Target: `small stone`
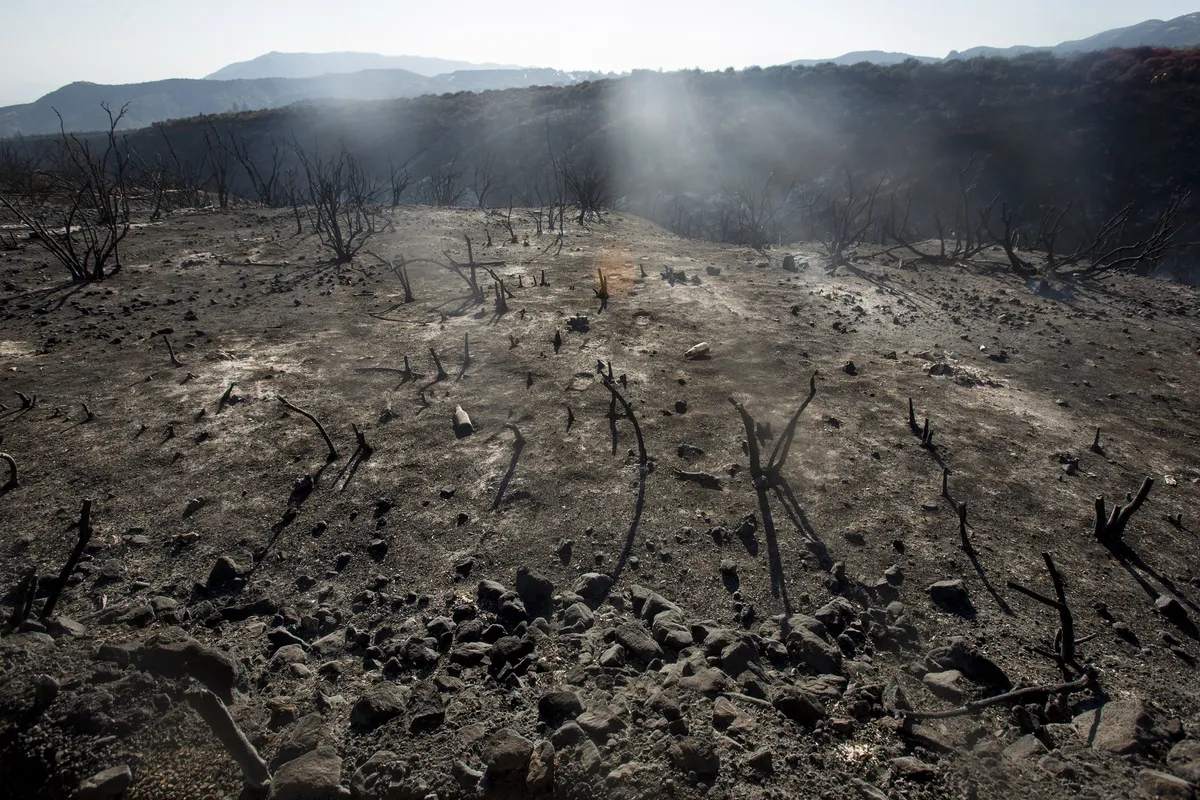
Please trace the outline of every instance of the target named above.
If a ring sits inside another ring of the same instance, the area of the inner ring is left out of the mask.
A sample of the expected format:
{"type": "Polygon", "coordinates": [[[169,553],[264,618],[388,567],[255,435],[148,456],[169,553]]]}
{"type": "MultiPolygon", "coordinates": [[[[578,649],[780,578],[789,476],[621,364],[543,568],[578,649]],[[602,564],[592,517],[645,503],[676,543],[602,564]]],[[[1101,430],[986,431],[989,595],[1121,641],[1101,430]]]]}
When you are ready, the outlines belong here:
{"type": "Polygon", "coordinates": [[[928,673],[921,679],[925,686],[937,696],[952,702],[957,702],[961,700],[964,694],[964,690],[961,684],[963,678],[962,673],[957,670],[948,670],[928,673]]]}
{"type": "Polygon", "coordinates": [[[351,723],[353,727],[364,730],[373,730],[403,713],[405,709],[405,694],[400,687],[392,683],[384,682],[371,688],[356,702],[351,712],[351,723]]]}
{"type": "Polygon", "coordinates": [[[487,774],[500,775],[527,769],[533,750],[532,742],[511,728],[502,728],[488,738],[484,743],[482,750],[482,757],[487,766],[487,774]]]}
{"type": "Polygon", "coordinates": [[[795,687],[786,685],[777,688],[772,699],[772,705],[779,711],[792,720],[807,727],[812,727],[827,715],[825,707],[815,695],[795,687]]]}
{"type": "Polygon", "coordinates": [[[635,622],[625,622],[616,629],[616,639],[624,647],[627,652],[647,665],[655,659],[660,659],[664,657],[663,650],[645,628],[645,627],[635,622]]]}
{"type": "Polygon", "coordinates": [[[900,757],[891,759],[889,763],[897,776],[914,781],[927,781],[936,777],[937,773],[936,768],[914,757],[900,757]]]}
{"type": "Polygon", "coordinates": [[[693,773],[702,778],[710,778],[717,775],[720,770],[720,758],[712,741],[691,736],[687,736],[672,744],[669,751],[670,759],[677,769],[687,773],[693,773]]]}
{"type": "Polygon", "coordinates": [[[763,774],[769,774],[773,772],[773,754],[770,748],[766,747],[761,747],[750,754],[746,759],[746,765],[752,769],[763,774]]]}
{"type": "Polygon", "coordinates": [[[206,585],[209,590],[217,590],[229,587],[242,578],[242,570],[230,556],[221,556],[216,561],[209,574],[206,585]]]}
{"type": "Polygon", "coordinates": [[[321,745],[316,749],[284,764],[272,776],[271,800],[337,800],[340,796],[340,786],[342,762],[336,750],[331,745],[321,745]]]}
{"type": "Polygon", "coordinates": [[[548,790],[554,781],[555,749],[551,742],[543,740],[535,744],[530,758],[526,778],[526,787],[529,792],[536,793],[548,790]]]}
{"type": "Polygon", "coordinates": [[[1156,800],[1194,800],[1194,790],[1192,784],[1180,778],[1160,771],[1149,769],[1143,769],[1139,775],[1139,784],[1143,793],[1156,800]]]}
{"type": "Polygon", "coordinates": [[[564,611],[563,620],[564,629],[582,633],[592,627],[594,620],[594,615],[591,609],[583,603],[574,603],[564,611]]]}
{"type": "Polygon", "coordinates": [[[575,721],[589,736],[602,741],[625,728],[625,722],[617,715],[613,709],[607,706],[594,706],[577,717],[575,721]]]}
{"type": "Polygon", "coordinates": [[[535,612],[547,609],[552,605],[552,600],[555,586],[553,582],[523,565],[517,569],[515,584],[515,589],[527,607],[535,612]]]}
{"type": "Polygon", "coordinates": [[[618,643],[612,645],[603,652],[599,659],[599,663],[602,667],[609,668],[619,668],[625,666],[625,651],[623,646],[618,643]]]}
{"type": "Polygon", "coordinates": [[[972,605],[964,583],[961,579],[939,581],[929,586],[927,590],[933,603],[946,610],[960,614],[968,613],[972,609],[972,605]]]}
{"type": "Polygon", "coordinates": [[[574,592],[587,600],[598,603],[604,600],[611,588],[613,582],[611,577],[605,574],[592,572],[582,574],[577,581],[574,592]]]}
{"type": "Polygon", "coordinates": [[[543,694],[538,703],[539,719],[556,724],[566,720],[573,720],[583,712],[583,702],[575,692],[567,690],[553,690],[543,694]]]}
{"type": "Polygon", "coordinates": [[[1138,697],[1119,700],[1112,700],[1098,708],[1087,711],[1074,718],[1074,725],[1080,736],[1095,749],[1116,754],[1126,754],[1138,752],[1146,748],[1156,737],[1152,717],[1142,701],[1138,697]]]}
{"type": "Polygon", "coordinates": [[[73,800],[107,800],[123,795],[132,783],[132,773],[128,765],[124,765],[104,770],[95,774],[81,782],[71,796],[73,800]]]}
{"type": "Polygon", "coordinates": [[[431,681],[425,680],[414,684],[409,695],[407,704],[409,716],[409,730],[414,733],[432,730],[443,724],[445,717],[445,707],[439,691],[437,685],[431,681]]]}
{"type": "Polygon", "coordinates": [[[1032,734],[1027,734],[1017,739],[1017,741],[1004,748],[1003,757],[1010,761],[1021,761],[1038,759],[1049,752],[1044,743],[1032,734]]]}
{"type": "Polygon", "coordinates": [[[1166,618],[1173,621],[1187,621],[1188,617],[1186,611],[1180,602],[1176,598],[1166,595],[1160,595],[1155,601],[1155,607],[1156,611],[1166,618]]]}
{"type": "Polygon", "coordinates": [[[1167,762],[1172,772],[1181,777],[1193,783],[1200,783],[1200,740],[1192,739],[1186,739],[1174,745],[1168,753],[1167,762]]]}

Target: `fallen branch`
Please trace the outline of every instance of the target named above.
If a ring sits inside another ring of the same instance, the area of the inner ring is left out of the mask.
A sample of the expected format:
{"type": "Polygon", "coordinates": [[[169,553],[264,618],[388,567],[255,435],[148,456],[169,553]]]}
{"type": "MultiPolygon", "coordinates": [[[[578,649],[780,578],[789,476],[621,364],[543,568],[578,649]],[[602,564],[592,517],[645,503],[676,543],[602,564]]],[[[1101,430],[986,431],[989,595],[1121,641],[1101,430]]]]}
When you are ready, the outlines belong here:
{"type": "Polygon", "coordinates": [[[21,401],[21,409],[30,409],[36,407],[37,395],[28,396],[19,391],[15,391],[21,401]]]}
{"type": "Polygon", "coordinates": [[[187,692],[186,697],[188,703],[208,725],[231,757],[240,767],[246,782],[253,792],[263,792],[269,784],[271,777],[268,767],[253,745],[235,723],[221,699],[210,691],[203,689],[187,692]]]}
{"type": "Polygon", "coordinates": [[[976,714],[991,706],[1021,703],[1031,699],[1071,693],[1095,687],[1095,673],[1089,668],[1082,676],[1073,681],[1057,684],[1037,685],[1023,688],[968,703],[960,707],[943,711],[924,712],[918,711],[899,711],[900,715],[907,720],[945,719],[976,714]]]}
{"type": "Polygon", "coordinates": [[[315,425],[322,436],[328,448],[327,462],[336,461],[339,457],[337,450],[320,421],[311,413],[290,403],[284,396],[278,396],[278,400],[287,408],[303,416],[311,421],[315,425]]]}
{"type": "Polygon", "coordinates": [[[78,528],[78,540],[50,593],[40,615],[43,620],[52,618],[56,604],[68,580],[84,551],[92,535],[92,528],[90,524],[90,516],[92,503],[92,499],[85,499],[82,504],[78,528]]]}

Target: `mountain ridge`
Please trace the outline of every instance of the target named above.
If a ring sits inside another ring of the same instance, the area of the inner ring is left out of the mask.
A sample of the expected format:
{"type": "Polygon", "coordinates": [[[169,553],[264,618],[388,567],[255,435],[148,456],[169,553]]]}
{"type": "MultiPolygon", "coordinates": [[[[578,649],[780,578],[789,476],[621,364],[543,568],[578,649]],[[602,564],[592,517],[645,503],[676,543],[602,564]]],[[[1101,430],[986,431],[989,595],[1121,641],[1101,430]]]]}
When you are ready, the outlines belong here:
{"type": "Polygon", "coordinates": [[[512,70],[529,68],[517,65],[489,63],[478,63],[433,57],[403,55],[391,56],[374,53],[347,51],[327,53],[303,53],[272,51],[255,58],[227,65],[205,76],[204,80],[256,79],[267,78],[310,78],[328,74],[345,74],[369,70],[400,69],[426,77],[433,77],[454,72],[477,70],[512,70]]]}

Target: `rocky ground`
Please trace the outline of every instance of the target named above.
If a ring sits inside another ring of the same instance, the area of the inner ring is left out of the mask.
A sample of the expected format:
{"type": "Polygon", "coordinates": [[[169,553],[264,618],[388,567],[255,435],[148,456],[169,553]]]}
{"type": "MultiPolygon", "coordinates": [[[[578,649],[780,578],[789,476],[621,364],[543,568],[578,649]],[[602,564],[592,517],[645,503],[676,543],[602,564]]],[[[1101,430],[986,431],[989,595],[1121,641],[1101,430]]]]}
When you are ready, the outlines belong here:
{"type": "Polygon", "coordinates": [[[830,276],[810,245],[768,252],[681,240],[633,217],[569,229],[560,251],[547,236],[514,245],[483,212],[403,208],[370,249],[386,261],[406,257],[415,300],[407,304],[394,269],[367,255],[339,270],[284,212],[187,213],[138,227],[126,242],[124,271],[104,284],[70,285],[31,241],[0,253],[0,448],[16,460],[20,485],[0,492],[0,574],[10,626],[0,640],[0,779],[11,797],[554,797],[1192,797],[1200,774],[1196,504],[1200,494],[1200,301],[1192,290],[1139,278],[1027,286],[994,261],[937,267],[864,250],[830,276]],[[490,276],[477,303],[460,277],[427,260],[468,260],[464,235],[513,294],[498,310],[490,276]],[[1121,533],[1096,540],[1095,496],[1126,506],[1148,476],[1151,491],[1121,533]],[[1011,587],[1009,581],[1056,601],[1044,551],[1063,578],[1074,634],[1061,635],[1059,609],[1011,587]],[[52,614],[44,608],[77,541],[85,499],[92,532],[52,614]],[[810,391],[781,470],[770,458],[810,391]],[[315,424],[279,400],[316,415],[338,452],[332,461],[315,424]],[[31,567],[33,604],[22,614],[31,567]],[[1028,688],[998,703],[969,704],[1028,688]]]}

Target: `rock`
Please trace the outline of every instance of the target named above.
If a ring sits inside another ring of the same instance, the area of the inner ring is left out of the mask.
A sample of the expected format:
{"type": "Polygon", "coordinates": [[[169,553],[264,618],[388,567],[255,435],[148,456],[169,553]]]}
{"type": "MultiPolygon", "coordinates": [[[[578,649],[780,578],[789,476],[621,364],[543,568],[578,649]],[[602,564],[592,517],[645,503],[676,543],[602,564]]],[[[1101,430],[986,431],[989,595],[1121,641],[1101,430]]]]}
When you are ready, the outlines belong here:
{"type": "Polygon", "coordinates": [[[752,769],[764,774],[769,774],[773,772],[773,754],[770,748],[766,747],[761,747],[750,754],[746,759],[746,765],[752,769]]]}
{"type": "Polygon", "coordinates": [[[1189,619],[1187,613],[1183,606],[1176,598],[1165,595],[1160,595],[1155,601],[1155,607],[1156,611],[1166,618],[1175,622],[1185,622],[1189,619]]]}
{"type": "Polygon", "coordinates": [[[314,750],[321,744],[327,733],[324,718],[318,713],[310,713],[300,718],[290,729],[274,760],[275,765],[283,764],[314,750]]]}
{"type": "Polygon", "coordinates": [[[682,678],[679,682],[680,688],[709,696],[713,696],[731,691],[735,688],[733,681],[721,670],[716,668],[704,668],[690,676],[682,678]]]}
{"type": "Polygon", "coordinates": [[[480,603],[486,605],[493,605],[497,603],[502,595],[508,591],[506,587],[496,581],[488,580],[481,580],[477,588],[477,596],[480,603]]]}
{"type": "Polygon", "coordinates": [[[927,588],[931,601],[936,605],[948,611],[959,614],[969,613],[973,608],[964,583],[961,579],[938,581],[927,588]]]}
{"type": "Polygon", "coordinates": [[[663,658],[664,654],[662,649],[646,629],[641,625],[635,622],[626,622],[617,627],[615,634],[617,641],[624,647],[627,652],[645,664],[649,664],[653,660],[663,658]]]}
{"type": "Polygon", "coordinates": [[[526,619],[528,615],[526,607],[517,593],[509,591],[502,595],[497,602],[497,614],[510,624],[517,624],[526,619]]]}
{"type": "Polygon", "coordinates": [[[437,664],[439,658],[438,653],[428,646],[422,638],[410,637],[396,652],[397,657],[406,665],[414,668],[421,669],[431,667],[437,664]]]}
{"type": "Polygon", "coordinates": [[[812,615],[823,624],[827,630],[834,634],[840,633],[845,627],[857,618],[858,614],[857,610],[851,602],[842,597],[836,597],[812,615]]]}
{"type": "Polygon", "coordinates": [[[891,759],[889,763],[895,775],[913,781],[927,781],[936,777],[937,773],[936,768],[914,757],[900,757],[891,759]]]}
{"type": "Polygon", "coordinates": [[[372,755],[351,777],[350,788],[351,796],[356,800],[383,800],[401,795],[392,788],[393,784],[399,784],[407,772],[407,767],[393,751],[381,750],[372,755]]]}
{"type": "Polygon", "coordinates": [[[340,784],[342,767],[341,759],[334,748],[328,745],[321,745],[316,749],[284,764],[272,776],[271,800],[336,800],[341,794],[340,784]]]}
{"type": "Polygon", "coordinates": [[[502,728],[490,736],[483,744],[482,756],[487,768],[487,773],[491,775],[500,775],[527,769],[533,750],[533,743],[510,728],[502,728]]]}
{"type": "Polygon", "coordinates": [[[72,800],[106,800],[122,796],[132,783],[132,773],[128,765],[124,765],[104,770],[95,774],[81,782],[71,796],[72,800]]]}
{"type": "Polygon", "coordinates": [[[243,571],[230,556],[220,556],[210,571],[206,584],[207,590],[214,591],[230,587],[241,580],[243,571]]]}
{"type": "Polygon", "coordinates": [[[594,621],[594,615],[591,609],[585,603],[574,603],[564,611],[563,620],[564,627],[568,630],[578,632],[583,632],[591,628],[594,621]]]}
{"type": "Polygon", "coordinates": [[[275,648],[279,648],[287,646],[295,645],[302,648],[307,647],[307,642],[293,634],[289,631],[282,627],[276,627],[267,633],[267,638],[270,644],[275,648]]]}
{"type": "Polygon", "coordinates": [[[687,736],[672,744],[669,751],[670,760],[676,768],[686,773],[692,772],[703,778],[710,778],[716,776],[720,770],[720,759],[713,742],[709,740],[691,736],[687,736]]]}
{"type": "Polygon", "coordinates": [[[788,633],[786,645],[788,652],[794,662],[807,665],[819,674],[837,674],[841,672],[842,654],[838,648],[805,628],[797,628],[788,633]]]}
{"type": "Polygon", "coordinates": [[[790,719],[806,727],[813,727],[819,721],[825,718],[827,714],[825,707],[815,695],[793,686],[784,685],[777,688],[772,698],[772,705],[779,711],[790,719]]]}
{"type": "Polygon", "coordinates": [[[1049,752],[1044,743],[1032,734],[1026,734],[1002,750],[1004,758],[1010,761],[1034,760],[1043,756],[1049,752]]]}
{"type": "Polygon", "coordinates": [[[845,692],[849,682],[845,677],[829,674],[831,675],[822,675],[812,679],[806,680],[799,684],[799,688],[816,696],[823,701],[837,702],[845,692]]]}
{"type": "Polygon", "coordinates": [[[148,641],[138,655],[138,663],[141,669],[167,678],[178,679],[189,677],[194,678],[227,703],[233,703],[232,692],[238,676],[237,662],[229,653],[206,645],[176,632],[167,632],[148,641]]]}
{"type": "Polygon", "coordinates": [[[1005,691],[1012,688],[1012,683],[1002,668],[976,648],[969,645],[964,641],[959,640],[946,647],[937,648],[930,652],[929,658],[948,669],[956,669],[969,679],[987,687],[994,692],[1005,691]]]}
{"type": "Polygon", "coordinates": [[[553,690],[545,693],[539,698],[538,707],[539,719],[556,725],[564,720],[573,720],[583,712],[583,704],[580,698],[575,692],[567,690],[553,690]]]}
{"type": "Polygon", "coordinates": [[[607,597],[613,582],[609,575],[593,572],[580,575],[575,586],[574,592],[586,600],[596,603],[602,602],[607,597]]]}
{"type": "Polygon", "coordinates": [[[555,748],[551,742],[543,740],[535,744],[530,758],[526,778],[526,787],[529,792],[534,793],[543,792],[552,786],[554,779],[555,748]]]}
{"type": "Polygon", "coordinates": [[[86,633],[86,627],[69,617],[59,616],[50,621],[46,632],[54,638],[64,637],[83,637],[86,633]]]}
{"type": "Polygon", "coordinates": [[[1116,754],[1128,754],[1143,750],[1156,738],[1152,716],[1139,698],[1109,701],[1099,708],[1087,711],[1073,718],[1077,733],[1095,749],[1116,754]]]}
{"type": "Polygon", "coordinates": [[[351,725],[361,730],[373,730],[403,713],[405,709],[405,693],[399,686],[385,681],[373,687],[360,697],[353,707],[351,713],[351,725]]]}
{"type": "Polygon", "coordinates": [[[552,606],[555,586],[550,580],[533,571],[527,567],[523,566],[518,568],[516,575],[515,588],[527,607],[536,613],[548,609],[552,606]]]}
{"type": "Polygon", "coordinates": [[[721,652],[720,656],[723,669],[729,675],[735,678],[758,663],[758,653],[756,648],[747,641],[741,640],[726,646],[721,652]]]}
{"type": "Polygon", "coordinates": [[[723,697],[718,697],[714,703],[713,708],[713,727],[719,730],[726,730],[741,716],[741,712],[727,699],[723,697]]]}
{"type": "Polygon", "coordinates": [[[927,673],[922,679],[923,684],[935,695],[952,702],[957,702],[961,700],[964,694],[964,689],[961,683],[963,676],[959,670],[947,670],[947,671],[927,673]]]}
{"type": "MultiPolygon", "coordinates": [[[[480,782],[484,777],[484,773],[471,767],[463,761],[456,761],[451,768],[451,774],[454,778],[456,783],[463,789],[469,792],[473,793],[480,782]]],[[[417,794],[411,793],[403,797],[409,797],[416,798],[417,794]]],[[[389,800],[393,795],[389,795],[383,800],[389,800]]]]}
{"type": "Polygon", "coordinates": [[[1139,775],[1139,786],[1144,794],[1156,800],[1194,800],[1194,790],[1192,784],[1180,778],[1160,771],[1149,769],[1143,769],[1139,775]]]}
{"type": "Polygon", "coordinates": [[[486,642],[471,642],[455,646],[451,652],[450,659],[452,663],[468,666],[474,666],[480,663],[490,654],[492,645],[486,642]]]}
{"type": "Polygon", "coordinates": [[[783,257],[782,267],[785,271],[792,272],[800,272],[799,268],[797,267],[796,260],[793,254],[788,254],[783,257]]]}
{"type": "Polygon", "coordinates": [[[579,715],[574,722],[590,736],[597,739],[603,740],[625,728],[626,724],[611,707],[599,705],[591,708],[579,715]]]}
{"type": "Polygon", "coordinates": [[[436,684],[429,680],[423,680],[413,685],[410,692],[407,703],[409,718],[409,730],[414,733],[428,731],[438,727],[445,721],[445,707],[440,693],[436,684]]]}
{"type": "Polygon", "coordinates": [[[1167,763],[1173,773],[1193,783],[1200,783],[1200,741],[1193,739],[1186,739],[1174,745],[1168,753],[1167,763]]]}
{"type": "Polygon", "coordinates": [[[612,645],[603,652],[599,659],[599,663],[602,667],[609,668],[619,668],[625,666],[625,649],[621,644],[617,643],[612,645]]]}

